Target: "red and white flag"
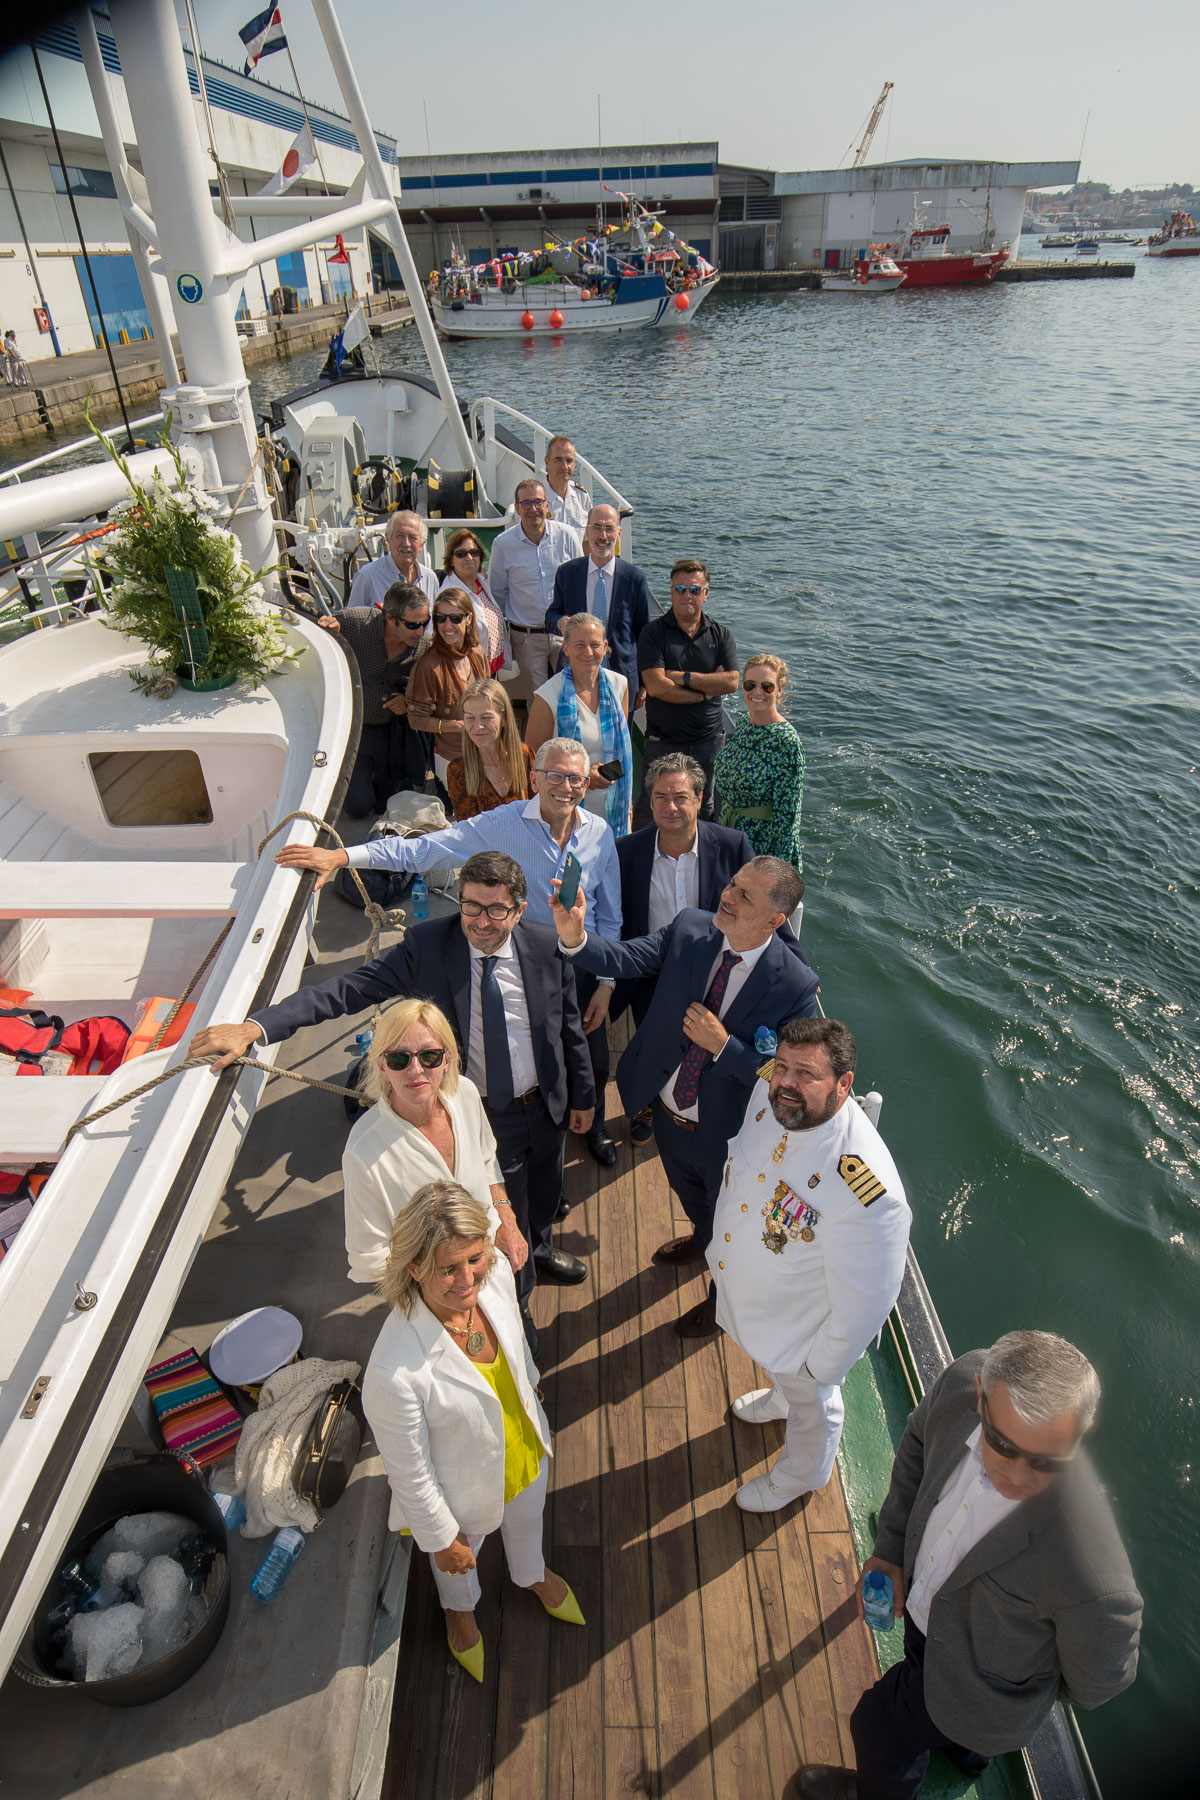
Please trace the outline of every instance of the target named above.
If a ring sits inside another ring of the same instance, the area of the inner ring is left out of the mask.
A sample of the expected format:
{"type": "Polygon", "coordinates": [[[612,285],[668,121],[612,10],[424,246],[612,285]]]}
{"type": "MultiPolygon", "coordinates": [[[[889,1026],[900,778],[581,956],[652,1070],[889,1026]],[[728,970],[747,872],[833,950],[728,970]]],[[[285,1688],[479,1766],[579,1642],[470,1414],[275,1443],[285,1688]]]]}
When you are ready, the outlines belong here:
{"type": "Polygon", "coordinates": [[[260,191],[262,196],[279,195],[287,191],[296,180],[306,177],[318,165],[316,151],[310,129],[306,123],[287,152],[280,170],[266,182],[260,191]]]}

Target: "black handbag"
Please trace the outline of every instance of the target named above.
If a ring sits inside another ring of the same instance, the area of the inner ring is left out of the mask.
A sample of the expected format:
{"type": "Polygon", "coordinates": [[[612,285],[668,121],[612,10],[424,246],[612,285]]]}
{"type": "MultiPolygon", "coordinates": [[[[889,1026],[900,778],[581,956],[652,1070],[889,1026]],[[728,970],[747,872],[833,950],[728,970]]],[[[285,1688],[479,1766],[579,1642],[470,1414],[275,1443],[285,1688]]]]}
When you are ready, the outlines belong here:
{"type": "Polygon", "coordinates": [[[321,1403],[293,1469],[293,1484],[298,1497],[311,1503],[317,1511],[319,1524],[323,1521],[324,1512],[340,1499],[350,1479],[358,1457],[362,1437],[361,1406],[357,1384],[348,1378],[334,1385],[321,1403]]]}

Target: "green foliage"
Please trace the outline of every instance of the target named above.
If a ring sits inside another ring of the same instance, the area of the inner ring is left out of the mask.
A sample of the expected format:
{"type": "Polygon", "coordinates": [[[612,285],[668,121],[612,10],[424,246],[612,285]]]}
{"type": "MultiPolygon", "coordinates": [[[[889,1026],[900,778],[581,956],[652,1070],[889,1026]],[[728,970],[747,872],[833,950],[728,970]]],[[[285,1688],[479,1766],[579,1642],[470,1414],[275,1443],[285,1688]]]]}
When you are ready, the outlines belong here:
{"type": "Polygon", "coordinates": [[[169,418],[161,438],[175,465],[175,478],[156,476],[145,486],[135,480],[125,457],[95,428],[85,408],[86,423],[120,469],[131,491],[131,500],[115,515],[118,528],[104,539],[96,559],[112,585],[105,596],[105,624],[146,644],[152,653],[149,668],[133,675],[134,684],[148,695],[179,672],[201,682],[262,681],[301,653],[287,650],[284,636],[265,602],[262,580],[271,570],[251,571],[243,561],[236,537],[214,523],[215,502],[190,484],[180,452],[167,441],[169,418]],[[169,567],[192,571],[211,648],[204,662],[191,671],[183,630],[172,604],[164,571],[169,567]]]}

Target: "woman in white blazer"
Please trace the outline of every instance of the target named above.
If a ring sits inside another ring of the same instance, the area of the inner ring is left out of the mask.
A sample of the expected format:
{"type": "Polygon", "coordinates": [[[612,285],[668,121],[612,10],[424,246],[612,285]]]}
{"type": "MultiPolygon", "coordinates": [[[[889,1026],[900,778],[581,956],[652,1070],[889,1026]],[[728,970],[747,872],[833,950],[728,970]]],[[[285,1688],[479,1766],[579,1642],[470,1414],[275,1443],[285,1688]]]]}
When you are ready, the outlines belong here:
{"type": "Polygon", "coordinates": [[[485,1207],[456,1182],[438,1180],[419,1189],[396,1219],[380,1293],[393,1307],[372,1353],[363,1382],[363,1404],[391,1484],[390,1528],[410,1531],[419,1547],[429,1553],[453,1655],[475,1679],[482,1682],[484,1650],[473,1612],[480,1596],[475,1553],[484,1536],[499,1527],[513,1583],[532,1589],[551,1616],[578,1624],[585,1623],[569,1584],[545,1567],[542,1554],[542,1525],[551,1441],[513,1283],[495,1278],[496,1253],[488,1241],[489,1218],[485,1207]]]}
{"type": "Polygon", "coordinates": [[[351,1281],[377,1284],[384,1273],[394,1220],[416,1190],[435,1180],[452,1178],[480,1201],[489,1215],[488,1236],[517,1270],[527,1261],[528,1248],[506,1195],[495,1142],[478,1089],[462,1072],[451,1024],[437,1006],[419,998],[407,998],[388,1008],[379,1020],[359,1087],[359,1097],[372,1105],[351,1129],[343,1156],[346,1243],[351,1281]]]}

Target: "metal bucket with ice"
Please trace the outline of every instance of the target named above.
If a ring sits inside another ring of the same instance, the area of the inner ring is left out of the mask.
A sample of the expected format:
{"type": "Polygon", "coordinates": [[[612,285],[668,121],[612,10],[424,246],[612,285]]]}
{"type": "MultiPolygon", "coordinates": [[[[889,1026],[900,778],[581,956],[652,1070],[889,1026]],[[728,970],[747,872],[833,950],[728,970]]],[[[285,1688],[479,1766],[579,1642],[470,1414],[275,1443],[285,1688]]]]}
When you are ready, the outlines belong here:
{"type": "Polygon", "coordinates": [[[195,1466],[166,1453],[137,1459],[102,1470],[55,1578],[48,1587],[14,1666],[19,1675],[37,1685],[71,1691],[112,1706],[141,1705],[170,1693],[195,1673],[215,1648],[228,1616],[231,1592],[226,1521],[195,1466]]]}

